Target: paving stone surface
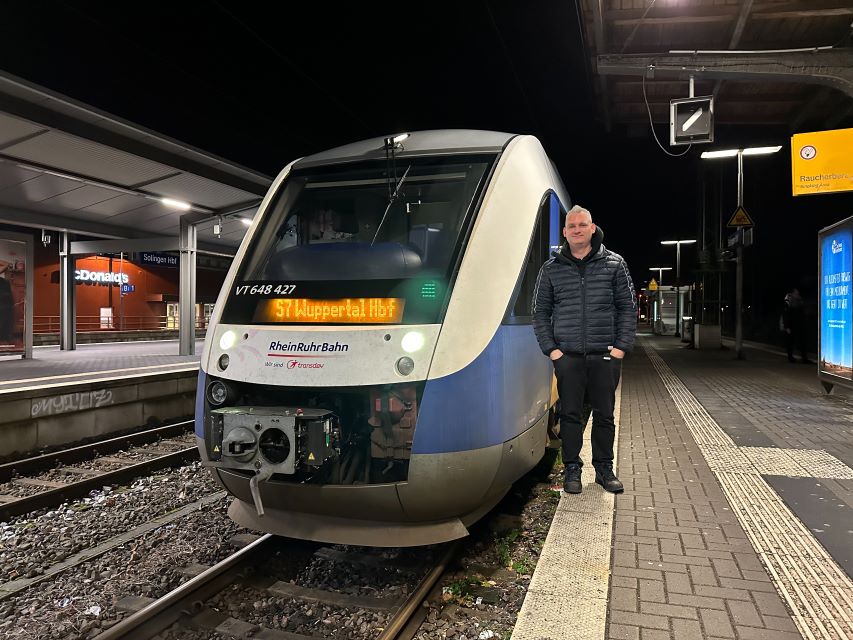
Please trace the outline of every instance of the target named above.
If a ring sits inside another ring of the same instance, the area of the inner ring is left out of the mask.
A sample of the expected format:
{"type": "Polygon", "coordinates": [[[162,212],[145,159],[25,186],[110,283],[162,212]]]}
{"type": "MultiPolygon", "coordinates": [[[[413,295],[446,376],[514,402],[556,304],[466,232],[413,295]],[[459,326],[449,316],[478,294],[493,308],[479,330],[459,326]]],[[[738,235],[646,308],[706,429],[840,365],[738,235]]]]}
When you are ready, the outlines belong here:
{"type": "MultiPolygon", "coordinates": [[[[619,476],[625,485],[625,493],[617,497],[615,506],[611,590],[609,598],[607,638],[672,638],[679,640],[719,638],[788,640],[802,637],[701,451],[661,379],[642,349],[637,349],[624,363],[619,449],[619,476]]],[[[719,394],[713,391],[724,376],[719,372],[705,386],[706,394],[697,396],[725,430],[727,417],[738,416],[732,423],[742,433],[726,430],[737,445],[818,448],[815,442],[798,434],[798,438],[785,440],[779,429],[792,438],[793,422],[774,431],[761,427],[774,420],[771,409],[760,415],[760,406],[742,412],[731,388],[749,380],[749,373],[724,381],[719,394]],[[734,437],[748,432],[741,441],[734,437]]],[[[692,364],[671,365],[679,377],[689,378],[692,364]]],[[[770,393],[764,385],[753,393],[758,396],[770,393]]],[[[696,380],[706,380],[705,370],[695,373],[696,380]]],[[[808,413],[807,407],[800,407],[800,415],[808,413]]],[[[729,366],[720,359],[719,369],[729,366]]],[[[778,401],[778,392],[769,402],[778,401]]],[[[669,361],[669,352],[661,353],[669,361]]]]}

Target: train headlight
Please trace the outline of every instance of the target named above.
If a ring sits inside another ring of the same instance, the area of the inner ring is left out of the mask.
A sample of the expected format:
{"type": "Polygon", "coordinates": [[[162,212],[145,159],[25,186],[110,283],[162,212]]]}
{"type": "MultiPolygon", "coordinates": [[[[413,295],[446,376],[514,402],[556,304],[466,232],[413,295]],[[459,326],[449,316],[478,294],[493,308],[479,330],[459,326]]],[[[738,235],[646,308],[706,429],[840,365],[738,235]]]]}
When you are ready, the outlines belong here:
{"type": "Polygon", "coordinates": [[[220,380],[216,380],[207,386],[207,398],[211,405],[218,407],[224,404],[229,397],[229,390],[226,384],[220,380]]]}
{"type": "Polygon", "coordinates": [[[226,370],[229,365],[230,361],[230,357],[226,354],[222,354],[218,360],[218,368],[222,371],[226,370]]]}
{"type": "Polygon", "coordinates": [[[219,345],[222,350],[226,350],[231,348],[236,342],[237,336],[234,331],[229,330],[222,334],[220,338],[219,345]]]}
{"type": "Polygon", "coordinates": [[[423,334],[417,331],[413,331],[406,333],[402,339],[401,345],[403,350],[407,353],[414,353],[420,350],[425,345],[425,339],[423,334]]]}
{"type": "Polygon", "coordinates": [[[405,356],[398,359],[395,366],[397,371],[400,375],[407,376],[413,372],[414,368],[414,362],[410,357],[405,356]]]}

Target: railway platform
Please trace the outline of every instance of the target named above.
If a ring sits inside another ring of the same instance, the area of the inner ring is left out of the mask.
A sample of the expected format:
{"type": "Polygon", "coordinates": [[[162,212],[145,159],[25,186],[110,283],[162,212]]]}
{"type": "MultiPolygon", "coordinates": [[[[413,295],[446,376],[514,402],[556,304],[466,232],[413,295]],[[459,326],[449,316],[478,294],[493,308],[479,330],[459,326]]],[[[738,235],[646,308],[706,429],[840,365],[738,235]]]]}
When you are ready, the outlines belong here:
{"type": "MultiPolygon", "coordinates": [[[[54,346],[35,347],[33,359],[8,358],[0,360],[0,457],[34,451],[106,434],[193,415],[199,356],[178,356],[177,340],[161,341],[79,345],[75,351],[62,351],[54,346]]],[[[203,342],[198,340],[195,353],[201,354],[203,342]]]]}
{"type": "MultiPolygon", "coordinates": [[[[748,348],[746,361],[734,360],[734,350],[698,351],[684,349],[676,338],[640,335],[634,352],[625,360],[618,398],[617,470],[626,492],[613,496],[594,484],[591,464],[584,467],[584,493],[577,495],[563,494],[512,636],[513,640],[603,638],[623,640],[708,639],[776,640],[853,638],[853,396],[838,386],[827,396],[819,385],[814,365],[789,364],[783,356],[748,348]]],[[[586,438],[584,460],[591,459],[586,438]]]]}

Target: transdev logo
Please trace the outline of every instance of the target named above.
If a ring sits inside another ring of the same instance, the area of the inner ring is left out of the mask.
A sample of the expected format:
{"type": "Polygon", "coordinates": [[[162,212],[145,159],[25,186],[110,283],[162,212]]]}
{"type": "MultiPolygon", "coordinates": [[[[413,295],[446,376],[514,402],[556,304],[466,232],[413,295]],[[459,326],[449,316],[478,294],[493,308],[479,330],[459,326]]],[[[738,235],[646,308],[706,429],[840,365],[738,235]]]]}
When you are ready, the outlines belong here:
{"type": "Polygon", "coordinates": [[[333,343],[323,342],[297,342],[293,343],[287,342],[271,341],[269,347],[269,352],[308,353],[333,352],[347,352],[349,348],[349,344],[337,342],[333,343]]]}
{"type": "Polygon", "coordinates": [[[304,363],[297,360],[291,360],[287,362],[287,369],[320,369],[324,368],[324,363],[314,362],[310,362],[304,363]]]}
{"type": "Polygon", "coordinates": [[[843,250],[843,246],[841,242],[836,240],[833,240],[831,246],[831,250],[833,254],[837,254],[841,252],[843,250]]]}

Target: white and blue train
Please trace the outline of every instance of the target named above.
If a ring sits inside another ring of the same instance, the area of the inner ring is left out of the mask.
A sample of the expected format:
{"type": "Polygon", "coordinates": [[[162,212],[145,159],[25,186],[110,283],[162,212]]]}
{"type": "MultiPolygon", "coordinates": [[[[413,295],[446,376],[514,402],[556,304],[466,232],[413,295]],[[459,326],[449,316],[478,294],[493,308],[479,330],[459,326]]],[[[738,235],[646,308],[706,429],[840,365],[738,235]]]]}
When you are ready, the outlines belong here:
{"type": "Polygon", "coordinates": [[[388,546],[429,544],[458,538],[505,495],[512,483],[537,464],[545,451],[556,398],[551,364],[541,353],[532,329],[531,300],[539,268],[559,242],[561,222],[570,203],[562,182],[538,140],[531,136],[471,130],[438,130],[363,141],[300,159],[287,166],[274,182],[238,252],[219,297],[202,355],[196,407],[196,434],[203,461],[235,499],[228,510],[234,521],[253,529],[322,542],[388,546]]]}

